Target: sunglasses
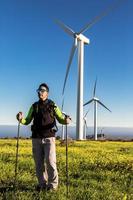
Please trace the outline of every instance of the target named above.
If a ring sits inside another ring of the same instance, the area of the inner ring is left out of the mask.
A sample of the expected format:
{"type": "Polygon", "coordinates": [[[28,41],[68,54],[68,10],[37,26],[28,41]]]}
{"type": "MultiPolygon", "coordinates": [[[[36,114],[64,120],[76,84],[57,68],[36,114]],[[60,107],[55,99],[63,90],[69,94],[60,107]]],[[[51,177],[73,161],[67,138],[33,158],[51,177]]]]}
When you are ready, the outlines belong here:
{"type": "Polygon", "coordinates": [[[37,91],[36,89],[37,93],[43,93],[48,91],[44,89],[37,89],[37,91]]]}

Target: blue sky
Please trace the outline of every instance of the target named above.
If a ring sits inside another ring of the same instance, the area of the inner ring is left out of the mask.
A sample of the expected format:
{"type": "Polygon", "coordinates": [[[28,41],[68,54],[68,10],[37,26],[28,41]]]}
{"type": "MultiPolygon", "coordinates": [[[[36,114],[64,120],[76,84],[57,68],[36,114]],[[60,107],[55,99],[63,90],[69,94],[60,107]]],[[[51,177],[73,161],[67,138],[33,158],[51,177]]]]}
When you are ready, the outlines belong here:
{"type": "MultiPolygon", "coordinates": [[[[37,0],[5,0],[0,2],[0,93],[0,124],[17,124],[15,117],[16,113],[21,110],[26,114],[31,104],[37,100],[36,90],[39,84],[43,82],[49,83],[50,91],[50,98],[54,100],[61,107],[62,97],[62,89],[66,68],[73,39],[62,30],[58,25],[54,23],[54,19],[59,19],[71,27],[74,31],[78,31],[87,23],[102,11],[110,4],[115,2],[115,0],[95,0],[91,1],[83,0],[69,0],[65,1],[61,0],[37,0]]],[[[90,40],[90,44],[85,47],[84,76],[84,103],[91,98],[94,84],[96,77],[98,78],[98,82],[96,94],[99,99],[108,107],[112,110],[111,114],[102,108],[98,107],[98,122],[99,126],[123,126],[132,127],[133,111],[133,61],[133,42],[132,38],[133,32],[133,2],[130,0],[125,0],[120,7],[113,11],[84,33],[90,40]]],[[[75,122],[76,108],[77,82],[77,53],[73,60],[65,92],[65,103],[64,110],[71,115],[75,122]]],[[[93,125],[93,105],[91,105],[87,120],[89,125],[93,125]]],[[[85,112],[90,107],[85,107],[85,112]]]]}

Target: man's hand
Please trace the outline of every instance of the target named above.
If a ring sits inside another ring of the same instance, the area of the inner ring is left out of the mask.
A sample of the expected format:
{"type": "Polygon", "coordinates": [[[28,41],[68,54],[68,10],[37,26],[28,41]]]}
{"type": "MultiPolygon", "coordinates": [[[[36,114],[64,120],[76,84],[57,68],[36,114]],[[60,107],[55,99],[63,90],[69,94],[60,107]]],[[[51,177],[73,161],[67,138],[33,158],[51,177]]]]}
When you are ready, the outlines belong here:
{"type": "Polygon", "coordinates": [[[71,119],[70,116],[67,116],[66,119],[66,124],[67,124],[71,123],[71,119]]]}
{"type": "Polygon", "coordinates": [[[21,112],[19,112],[16,116],[17,120],[20,121],[21,121],[23,117],[23,113],[21,112]]]}

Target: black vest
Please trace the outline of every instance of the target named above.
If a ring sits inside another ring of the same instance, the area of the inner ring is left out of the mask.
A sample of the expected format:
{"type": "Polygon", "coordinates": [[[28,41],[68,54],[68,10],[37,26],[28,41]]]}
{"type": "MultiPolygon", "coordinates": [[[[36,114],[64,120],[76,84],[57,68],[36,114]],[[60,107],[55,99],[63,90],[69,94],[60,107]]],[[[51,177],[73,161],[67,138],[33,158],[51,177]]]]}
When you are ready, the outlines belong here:
{"type": "Polygon", "coordinates": [[[55,133],[56,131],[55,126],[56,128],[55,114],[55,110],[54,112],[55,105],[53,101],[48,99],[44,100],[46,101],[39,101],[34,103],[33,106],[33,125],[31,126],[32,134],[32,138],[42,138],[51,137],[55,137],[55,133]]]}

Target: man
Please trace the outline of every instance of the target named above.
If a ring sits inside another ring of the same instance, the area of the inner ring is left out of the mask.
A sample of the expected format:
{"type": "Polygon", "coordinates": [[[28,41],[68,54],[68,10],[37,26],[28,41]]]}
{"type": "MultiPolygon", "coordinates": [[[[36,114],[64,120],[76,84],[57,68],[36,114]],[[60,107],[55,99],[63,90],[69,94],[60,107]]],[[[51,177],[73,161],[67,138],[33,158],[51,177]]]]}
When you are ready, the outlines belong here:
{"type": "Polygon", "coordinates": [[[63,115],[59,108],[57,106],[52,100],[48,99],[49,89],[48,85],[46,83],[42,83],[39,87],[37,91],[39,99],[39,101],[34,103],[30,108],[30,109],[26,118],[24,118],[22,112],[17,113],[17,119],[20,120],[21,124],[26,125],[28,125],[33,119],[33,125],[31,126],[32,134],[32,150],[35,163],[36,171],[36,175],[39,183],[36,189],[38,190],[45,189],[49,190],[53,189],[53,190],[57,189],[58,185],[58,174],[56,164],[56,160],[55,139],[55,134],[57,130],[56,122],[55,119],[57,119],[59,123],[63,124],[67,124],[70,123],[70,117],[63,115]]]}

